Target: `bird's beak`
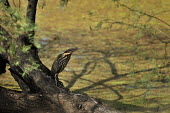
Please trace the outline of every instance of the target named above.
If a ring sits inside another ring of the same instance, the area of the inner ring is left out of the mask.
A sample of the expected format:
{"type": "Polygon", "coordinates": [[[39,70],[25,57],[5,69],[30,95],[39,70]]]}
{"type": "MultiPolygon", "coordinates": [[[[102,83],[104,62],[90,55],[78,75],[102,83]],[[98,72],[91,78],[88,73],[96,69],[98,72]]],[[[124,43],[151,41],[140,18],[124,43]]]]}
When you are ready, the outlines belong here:
{"type": "Polygon", "coordinates": [[[72,53],[78,50],[78,48],[73,48],[72,50],[67,53],[73,54],[72,53]]]}
{"type": "Polygon", "coordinates": [[[72,53],[78,50],[78,48],[74,48],[71,52],[72,53]]]}
{"type": "Polygon", "coordinates": [[[77,48],[72,48],[67,50],[63,53],[66,55],[71,54],[77,50],[79,49],[77,48]]]}

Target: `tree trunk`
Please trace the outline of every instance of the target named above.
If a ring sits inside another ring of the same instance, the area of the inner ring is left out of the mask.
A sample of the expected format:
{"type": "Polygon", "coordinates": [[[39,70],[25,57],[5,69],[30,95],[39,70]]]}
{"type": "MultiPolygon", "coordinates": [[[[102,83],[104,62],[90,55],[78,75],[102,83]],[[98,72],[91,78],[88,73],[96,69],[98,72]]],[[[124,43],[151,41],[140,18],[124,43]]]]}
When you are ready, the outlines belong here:
{"type": "MultiPolygon", "coordinates": [[[[39,58],[37,48],[34,46],[33,41],[34,30],[28,31],[24,34],[23,34],[16,38],[14,38],[0,25],[0,64],[0,74],[5,73],[7,62],[9,65],[11,74],[17,82],[21,88],[22,92],[12,90],[0,87],[0,113],[54,113],[52,112],[59,113],[118,113],[117,111],[111,110],[105,106],[99,101],[89,97],[90,96],[80,94],[76,94],[71,92],[67,88],[63,87],[56,87],[54,77],[51,77],[51,71],[43,64],[39,58]]],[[[35,18],[37,2],[39,0],[28,0],[27,15],[26,15],[29,20],[30,25],[33,25],[35,22],[35,18]]],[[[8,8],[10,7],[8,0],[6,0],[5,6],[8,8]]],[[[9,15],[13,16],[12,13],[9,15]]]]}
{"type": "Polygon", "coordinates": [[[25,34],[17,38],[13,38],[11,44],[8,46],[3,46],[4,44],[1,45],[6,49],[6,51],[5,55],[0,55],[1,56],[7,56],[5,57],[0,57],[4,62],[4,65],[1,66],[4,71],[5,69],[5,63],[9,63],[10,67],[10,71],[12,75],[18,83],[21,88],[24,92],[19,92],[6,89],[5,89],[1,87],[0,92],[0,99],[1,101],[0,110],[5,112],[9,112],[13,111],[20,112],[27,111],[28,113],[32,113],[33,111],[38,112],[43,112],[70,113],[116,113],[116,111],[113,111],[102,105],[102,103],[96,100],[85,95],[71,93],[67,88],[63,87],[56,87],[54,78],[52,79],[50,70],[44,65],[43,65],[38,56],[38,52],[36,47],[31,43],[29,41],[29,37],[25,34]],[[15,49],[11,51],[11,46],[15,46],[15,49]],[[28,47],[28,48],[29,49],[25,50],[24,49],[28,47]]]}
{"type": "Polygon", "coordinates": [[[69,93],[61,93],[50,95],[52,94],[42,93],[25,93],[17,91],[15,91],[1,87],[0,88],[0,113],[121,113],[118,111],[114,110],[114,111],[101,104],[101,102],[97,101],[96,100],[85,95],[69,93]],[[52,97],[55,100],[51,100],[52,97]]]}

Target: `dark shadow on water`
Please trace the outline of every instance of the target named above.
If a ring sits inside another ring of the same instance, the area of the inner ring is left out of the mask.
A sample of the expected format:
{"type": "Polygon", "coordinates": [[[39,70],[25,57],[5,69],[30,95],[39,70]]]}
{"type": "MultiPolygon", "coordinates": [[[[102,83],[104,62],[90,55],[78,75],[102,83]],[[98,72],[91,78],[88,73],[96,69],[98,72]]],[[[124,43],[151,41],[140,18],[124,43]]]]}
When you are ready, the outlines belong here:
{"type": "MultiPolygon", "coordinates": [[[[74,77],[73,76],[69,83],[68,84],[67,88],[69,88],[73,87],[73,86],[77,80],[81,78],[81,77],[89,74],[94,71],[96,67],[99,62],[99,61],[103,60],[106,64],[108,64],[111,70],[111,72],[114,76],[118,76],[117,70],[115,65],[116,64],[112,63],[108,58],[112,55],[107,52],[98,51],[100,52],[105,55],[104,56],[104,57],[98,59],[92,60],[94,61],[89,61],[83,65],[85,66],[82,67],[82,71],[80,73],[76,73],[75,71],[70,72],[72,73],[74,77]],[[90,66],[92,65],[93,65],[91,69],[90,66]]],[[[93,83],[95,83],[94,81],[93,83]]]]}
{"type": "MultiPolygon", "coordinates": [[[[68,88],[69,88],[73,87],[77,80],[80,79],[90,82],[94,83],[94,84],[96,83],[91,80],[81,78],[81,77],[91,73],[92,72],[93,72],[97,65],[98,61],[99,60],[93,60],[95,61],[88,62],[84,65],[81,72],[79,73],[74,72],[76,71],[72,71],[72,73],[74,77],[72,77],[72,78],[68,83],[67,89],[68,88]],[[92,68],[88,68],[90,67],[91,64],[92,66],[92,68]]],[[[111,61],[104,57],[105,58],[101,58],[104,59],[105,62],[110,66],[112,74],[114,74],[116,76],[118,75],[115,66],[111,61]]],[[[107,85],[103,83],[102,83],[98,85],[102,85],[104,87],[109,89],[117,95],[119,97],[115,100],[117,100],[123,99],[123,96],[116,90],[108,85],[107,85]]],[[[76,92],[78,91],[73,91],[76,92]]]]}
{"type": "Polygon", "coordinates": [[[165,111],[170,110],[169,107],[169,105],[163,105],[165,106],[161,105],[156,107],[151,108],[147,108],[135,105],[123,103],[118,101],[113,101],[101,99],[98,99],[105,104],[109,105],[109,107],[114,108],[118,110],[126,113],[127,112],[133,112],[137,111],[138,112],[142,112],[147,113],[145,112],[150,113],[159,113],[165,111]]]}
{"type": "MultiPolygon", "coordinates": [[[[109,89],[118,96],[118,98],[114,100],[117,101],[115,100],[119,100],[123,99],[123,96],[117,91],[119,90],[116,90],[112,87],[108,85],[104,84],[102,84],[100,85],[104,87],[104,89],[108,88],[109,89]]],[[[81,78],[83,80],[88,81],[94,83],[96,82],[93,82],[93,81],[81,78]]]]}
{"type": "MultiPolygon", "coordinates": [[[[109,51],[92,51],[94,52],[98,52],[104,55],[103,56],[103,57],[98,58],[100,59],[95,59],[84,64],[80,73],[74,71],[70,72],[74,75],[73,76],[70,81],[66,81],[68,84],[67,88],[69,88],[73,87],[77,80],[80,79],[81,79],[85,81],[91,82],[92,84],[88,86],[75,90],[74,91],[74,92],[80,93],[91,90],[91,89],[96,87],[99,86],[103,86],[105,88],[109,89],[117,95],[119,97],[115,100],[119,100],[124,98],[123,97],[119,92],[119,91],[114,89],[114,86],[110,86],[105,84],[107,82],[114,80],[116,80],[131,74],[132,72],[122,74],[118,74],[117,71],[116,67],[114,63],[112,63],[112,61],[108,58],[113,57],[111,52],[109,51]],[[82,78],[84,76],[88,74],[89,74],[94,71],[99,62],[103,62],[107,64],[110,68],[111,72],[113,76],[106,79],[105,79],[95,82],[91,80],[82,78]]],[[[155,68],[146,69],[134,72],[132,73],[137,74],[144,72],[155,71],[153,70],[161,69],[165,68],[170,67],[170,65],[166,65],[161,67],[155,68]]],[[[136,88],[135,86],[134,88],[136,88]]]]}
{"type": "MultiPolygon", "coordinates": [[[[105,79],[94,83],[94,84],[88,86],[80,89],[74,90],[77,92],[79,92],[86,91],[99,85],[104,84],[104,83],[112,80],[116,80],[126,76],[132,73],[130,72],[131,73],[120,74],[116,76],[105,79]]],[[[159,69],[161,69],[165,68],[170,67],[170,65],[165,65],[167,66],[162,66],[158,68],[154,68],[142,70],[134,72],[133,73],[137,74],[143,72],[147,72],[159,69]]]]}
{"type": "Polygon", "coordinates": [[[68,84],[67,88],[69,88],[73,87],[73,86],[76,82],[77,80],[83,76],[91,73],[95,68],[97,63],[95,62],[87,62],[83,67],[81,72],[80,73],[76,73],[75,71],[70,72],[72,73],[74,77],[72,77],[72,78],[68,84]],[[89,66],[92,65],[94,66],[89,70],[89,66]]]}
{"type": "Polygon", "coordinates": [[[128,111],[142,111],[146,108],[138,106],[130,104],[126,104],[121,102],[115,101],[113,101],[101,99],[99,100],[101,101],[105,104],[108,104],[110,106],[108,107],[114,108],[118,110],[126,112],[125,111],[127,112],[128,111]]]}

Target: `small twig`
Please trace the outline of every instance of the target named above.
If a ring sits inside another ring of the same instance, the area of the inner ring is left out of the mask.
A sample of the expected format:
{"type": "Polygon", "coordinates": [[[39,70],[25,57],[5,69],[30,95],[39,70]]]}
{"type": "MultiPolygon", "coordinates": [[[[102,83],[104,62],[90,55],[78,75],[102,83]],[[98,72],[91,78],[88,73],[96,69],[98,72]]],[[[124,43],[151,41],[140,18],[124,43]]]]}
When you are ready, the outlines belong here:
{"type": "Polygon", "coordinates": [[[162,13],[170,12],[170,10],[166,10],[168,11],[161,11],[155,14],[153,14],[155,15],[153,16],[158,15],[162,13]]]}
{"type": "Polygon", "coordinates": [[[145,15],[151,18],[153,18],[165,24],[170,27],[170,24],[169,24],[166,22],[162,20],[157,17],[144,12],[134,9],[131,8],[126,5],[119,3],[118,4],[118,5],[126,8],[130,10],[131,11],[137,12],[143,15],[145,15]]]}

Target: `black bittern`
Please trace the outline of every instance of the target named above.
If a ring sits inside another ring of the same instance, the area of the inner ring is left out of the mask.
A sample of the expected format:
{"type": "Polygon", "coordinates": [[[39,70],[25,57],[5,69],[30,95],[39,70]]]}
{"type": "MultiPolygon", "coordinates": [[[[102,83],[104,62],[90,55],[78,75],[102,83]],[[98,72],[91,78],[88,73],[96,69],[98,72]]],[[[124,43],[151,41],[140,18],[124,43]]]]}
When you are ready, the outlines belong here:
{"type": "Polygon", "coordinates": [[[58,56],[54,62],[51,69],[52,76],[55,77],[55,81],[57,86],[58,86],[58,82],[57,84],[58,80],[59,82],[58,75],[61,71],[62,72],[68,63],[70,59],[72,54],[74,53],[72,52],[74,52],[79,48],[72,48],[67,50],[63,53],[58,55],[58,56]]]}

